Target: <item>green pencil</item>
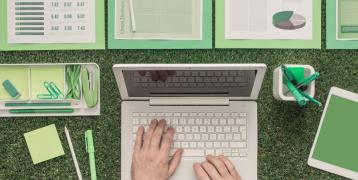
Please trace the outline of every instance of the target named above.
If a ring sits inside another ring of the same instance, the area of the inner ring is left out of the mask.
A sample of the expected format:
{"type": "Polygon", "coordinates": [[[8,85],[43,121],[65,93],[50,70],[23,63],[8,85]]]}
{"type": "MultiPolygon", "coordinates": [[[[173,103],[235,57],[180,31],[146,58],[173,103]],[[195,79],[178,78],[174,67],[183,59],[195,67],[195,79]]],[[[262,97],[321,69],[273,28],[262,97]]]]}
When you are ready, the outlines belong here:
{"type": "Polygon", "coordinates": [[[17,114],[35,113],[73,113],[74,111],[74,109],[13,109],[9,110],[10,113],[17,114]]]}
{"type": "Polygon", "coordinates": [[[5,103],[5,107],[30,107],[47,106],[71,106],[71,102],[62,102],[46,103],[27,103],[29,102],[21,103],[15,102],[11,102],[9,103],[5,103]]]}

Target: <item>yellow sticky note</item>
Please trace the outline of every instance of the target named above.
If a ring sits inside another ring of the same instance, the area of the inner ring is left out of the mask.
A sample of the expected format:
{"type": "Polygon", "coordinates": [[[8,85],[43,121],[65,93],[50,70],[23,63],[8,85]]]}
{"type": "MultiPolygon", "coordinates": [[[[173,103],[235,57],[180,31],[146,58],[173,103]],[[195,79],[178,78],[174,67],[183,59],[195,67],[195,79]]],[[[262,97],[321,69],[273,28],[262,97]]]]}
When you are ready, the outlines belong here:
{"type": "Polygon", "coordinates": [[[32,159],[34,164],[37,164],[47,160],[52,159],[56,157],[64,155],[64,151],[58,134],[56,128],[54,124],[48,126],[29,132],[24,134],[25,139],[32,159]]]}

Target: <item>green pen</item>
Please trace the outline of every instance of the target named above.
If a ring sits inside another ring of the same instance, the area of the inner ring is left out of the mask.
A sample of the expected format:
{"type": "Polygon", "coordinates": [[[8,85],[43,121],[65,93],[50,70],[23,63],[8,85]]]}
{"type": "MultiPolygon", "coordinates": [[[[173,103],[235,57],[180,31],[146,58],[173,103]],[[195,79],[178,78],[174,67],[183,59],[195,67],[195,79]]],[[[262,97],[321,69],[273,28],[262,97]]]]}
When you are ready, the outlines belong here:
{"type": "Polygon", "coordinates": [[[74,111],[74,109],[13,109],[9,110],[10,113],[17,114],[34,113],[73,113],[74,111]]]}
{"type": "Polygon", "coordinates": [[[94,146],[93,135],[92,130],[88,130],[85,132],[86,150],[89,154],[90,165],[91,179],[91,180],[95,180],[97,179],[96,174],[95,155],[95,151],[94,146]]]}
{"type": "Polygon", "coordinates": [[[299,92],[302,96],[306,98],[310,101],[319,106],[322,106],[322,104],[317,100],[305,93],[306,92],[299,91],[299,92]]]}
{"type": "Polygon", "coordinates": [[[285,73],[284,74],[284,79],[286,79],[286,85],[289,90],[295,98],[297,102],[301,107],[305,105],[306,105],[307,102],[306,101],[302,95],[300,93],[298,89],[294,86],[292,82],[287,80],[287,77],[285,73]]]}
{"type": "Polygon", "coordinates": [[[5,107],[29,107],[46,106],[71,106],[71,102],[57,102],[53,103],[51,102],[45,103],[39,102],[34,103],[26,102],[22,103],[14,102],[16,103],[8,102],[10,103],[5,103],[5,107]]]}
{"type": "Polygon", "coordinates": [[[297,88],[299,88],[303,86],[307,86],[313,81],[317,79],[320,75],[321,74],[317,72],[315,73],[301,81],[301,82],[298,83],[297,88]]]}

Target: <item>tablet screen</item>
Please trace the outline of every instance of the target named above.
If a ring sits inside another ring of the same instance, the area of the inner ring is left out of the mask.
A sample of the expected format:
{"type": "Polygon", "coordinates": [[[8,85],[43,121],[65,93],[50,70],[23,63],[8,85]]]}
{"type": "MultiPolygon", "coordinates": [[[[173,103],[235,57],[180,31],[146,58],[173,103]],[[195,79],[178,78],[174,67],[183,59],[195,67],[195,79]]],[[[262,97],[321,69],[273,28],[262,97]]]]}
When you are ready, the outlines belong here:
{"type": "Polygon", "coordinates": [[[314,151],[312,157],[315,159],[353,171],[358,172],[358,103],[338,96],[332,95],[328,104],[327,110],[325,116],[323,120],[314,151]]]}

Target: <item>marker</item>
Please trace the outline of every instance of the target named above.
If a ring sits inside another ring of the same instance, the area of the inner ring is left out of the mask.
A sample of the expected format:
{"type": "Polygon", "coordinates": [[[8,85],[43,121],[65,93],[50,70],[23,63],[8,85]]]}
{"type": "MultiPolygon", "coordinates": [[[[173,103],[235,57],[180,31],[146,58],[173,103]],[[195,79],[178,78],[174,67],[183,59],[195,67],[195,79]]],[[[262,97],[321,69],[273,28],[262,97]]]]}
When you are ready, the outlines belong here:
{"type": "MultiPolygon", "coordinates": [[[[313,81],[317,79],[317,78],[321,75],[317,72],[313,74],[300,82],[298,84],[296,87],[296,88],[301,90],[304,91],[301,89],[299,89],[305,86],[308,88],[307,86],[313,81]]],[[[283,94],[287,95],[290,91],[288,91],[283,94]]]]}
{"type": "MultiPolygon", "coordinates": [[[[287,87],[295,98],[298,104],[302,107],[302,106],[306,105],[307,102],[306,101],[302,95],[300,93],[298,89],[294,86],[292,82],[287,80],[286,85],[287,87]]],[[[287,78],[287,77],[285,73],[284,74],[284,78],[288,79],[287,78]]]]}
{"type": "Polygon", "coordinates": [[[299,88],[303,86],[307,86],[308,85],[313,81],[317,79],[320,75],[321,74],[317,72],[313,74],[300,82],[298,84],[296,87],[299,88]]]}
{"type": "Polygon", "coordinates": [[[297,81],[294,75],[287,67],[288,66],[282,65],[281,69],[282,69],[284,75],[285,73],[287,80],[291,82],[295,85],[297,84],[297,81]]]}
{"type": "Polygon", "coordinates": [[[96,180],[97,178],[96,173],[95,156],[95,151],[94,146],[93,135],[92,130],[88,130],[85,132],[86,150],[89,155],[90,164],[91,180],[96,180]]]}
{"type": "Polygon", "coordinates": [[[65,134],[70,148],[71,154],[75,167],[77,175],[79,180],[82,180],[82,176],[80,170],[76,156],[73,146],[71,138],[68,130],[66,126],[65,129],[65,134]]]}
{"type": "Polygon", "coordinates": [[[323,106],[322,105],[319,101],[308,95],[304,92],[300,91],[299,92],[302,96],[306,98],[310,101],[319,106],[323,106]]]}
{"type": "Polygon", "coordinates": [[[10,113],[17,114],[35,113],[73,113],[74,111],[74,109],[13,109],[9,110],[10,113]]]}

